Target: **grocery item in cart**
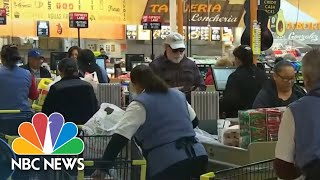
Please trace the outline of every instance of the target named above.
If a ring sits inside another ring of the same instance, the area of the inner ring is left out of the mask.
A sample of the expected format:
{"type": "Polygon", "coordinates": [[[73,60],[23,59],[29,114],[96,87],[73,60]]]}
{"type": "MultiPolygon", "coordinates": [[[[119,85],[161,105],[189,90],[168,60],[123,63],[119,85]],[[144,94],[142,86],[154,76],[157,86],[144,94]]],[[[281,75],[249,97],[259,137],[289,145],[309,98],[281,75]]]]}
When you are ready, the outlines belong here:
{"type": "Polygon", "coordinates": [[[262,142],[267,140],[266,118],[266,115],[264,111],[258,110],[249,110],[245,111],[241,111],[239,112],[240,130],[240,147],[243,148],[247,148],[251,142],[262,142]]]}
{"type": "Polygon", "coordinates": [[[268,141],[277,141],[278,139],[278,132],[280,124],[282,117],[283,112],[279,109],[268,109],[267,108],[266,113],[267,134],[268,141]]]}

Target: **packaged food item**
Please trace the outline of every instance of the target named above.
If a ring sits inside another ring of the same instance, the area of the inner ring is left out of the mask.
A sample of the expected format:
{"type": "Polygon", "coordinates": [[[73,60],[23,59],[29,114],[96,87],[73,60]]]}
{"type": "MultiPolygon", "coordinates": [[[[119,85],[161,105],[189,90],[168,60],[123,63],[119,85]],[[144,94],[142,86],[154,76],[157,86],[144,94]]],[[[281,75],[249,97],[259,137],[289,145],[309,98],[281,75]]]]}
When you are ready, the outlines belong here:
{"type": "Polygon", "coordinates": [[[268,141],[277,141],[278,139],[278,132],[282,116],[283,113],[284,112],[279,109],[274,108],[272,109],[266,109],[266,113],[267,119],[266,118],[267,128],[267,135],[268,141]]]}
{"type": "Polygon", "coordinates": [[[257,142],[266,141],[267,139],[266,119],[266,115],[264,111],[258,110],[249,110],[245,111],[241,111],[239,112],[240,130],[240,134],[241,138],[240,139],[240,147],[243,148],[247,148],[251,142],[257,142]]]}

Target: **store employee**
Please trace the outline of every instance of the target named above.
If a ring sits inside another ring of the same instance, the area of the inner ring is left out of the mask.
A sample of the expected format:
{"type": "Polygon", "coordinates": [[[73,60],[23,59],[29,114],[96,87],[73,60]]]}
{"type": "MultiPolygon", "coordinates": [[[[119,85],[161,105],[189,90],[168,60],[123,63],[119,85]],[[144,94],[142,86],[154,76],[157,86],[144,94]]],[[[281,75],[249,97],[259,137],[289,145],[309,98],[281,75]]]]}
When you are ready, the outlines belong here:
{"type": "Polygon", "coordinates": [[[206,86],[198,68],[194,62],[185,56],[185,45],[183,36],[178,33],[172,33],[166,37],[164,44],[165,50],[164,54],[160,56],[151,63],[150,62],[150,66],[155,73],[159,76],[171,87],[176,87],[186,94],[187,98],[190,103],[191,99],[191,91],[197,89],[202,90],[206,90],[206,86]]]}
{"type": "Polygon", "coordinates": [[[25,65],[19,67],[29,70],[36,78],[51,78],[51,74],[48,70],[43,67],[41,67],[42,62],[43,63],[41,59],[42,59],[42,57],[40,51],[36,49],[31,49],[28,53],[28,63],[25,65]]]}
{"type": "Polygon", "coordinates": [[[307,180],[320,180],[320,137],[319,133],[320,125],[320,113],[319,109],[320,105],[320,50],[316,49],[311,51],[305,55],[302,61],[302,68],[305,86],[308,92],[308,94],[292,104],[289,107],[284,114],[280,125],[278,139],[275,152],[276,159],[274,164],[277,175],[282,179],[293,179],[301,175],[300,171],[304,176],[305,174],[307,180]]]}
{"type": "MultiPolygon", "coordinates": [[[[140,65],[134,68],[131,73],[131,81],[138,95],[128,107],[113,136],[103,156],[104,160],[113,161],[117,155],[133,136],[134,136],[140,146],[147,161],[147,175],[149,180],[171,180],[199,178],[201,174],[205,173],[208,161],[207,154],[202,144],[197,142],[193,128],[197,126],[198,121],[194,111],[186,101],[184,94],[175,89],[169,89],[165,83],[157,76],[153,72],[148,66],[140,65]]],[[[96,178],[104,177],[105,171],[96,170],[92,176],[96,178]]],[[[101,168],[107,168],[102,165],[101,168]]]]}

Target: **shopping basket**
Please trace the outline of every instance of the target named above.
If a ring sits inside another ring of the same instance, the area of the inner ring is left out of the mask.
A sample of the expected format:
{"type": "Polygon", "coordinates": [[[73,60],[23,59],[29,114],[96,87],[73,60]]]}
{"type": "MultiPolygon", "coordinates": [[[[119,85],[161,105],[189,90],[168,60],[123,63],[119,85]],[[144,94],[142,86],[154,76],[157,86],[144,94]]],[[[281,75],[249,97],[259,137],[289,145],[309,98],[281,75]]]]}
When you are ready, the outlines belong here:
{"type": "Polygon", "coordinates": [[[243,166],[235,168],[219,171],[214,173],[212,172],[201,176],[200,180],[277,180],[277,177],[273,168],[273,160],[265,160],[267,161],[263,161],[243,166]]]}
{"type": "MultiPolygon", "coordinates": [[[[131,141],[127,144],[119,154],[115,161],[111,162],[107,162],[103,161],[101,156],[104,152],[105,148],[111,139],[111,136],[104,135],[94,136],[85,136],[81,130],[78,136],[85,142],[85,151],[80,155],[76,157],[80,158],[84,158],[85,169],[80,171],[72,171],[68,170],[56,171],[46,172],[48,173],[35,172],[29,175],[25,175],[25,179],[34,179],[35,176],[39,179],[45,178],[45,180],[79,180],[90,179],[91,174],[97,169],[99,169],[96,164],[102,164],[109,168],[108,169],[104,169],[107,173],[103,180],[146,180],[146,162],[143,158],[135,142],[131,141]],[[88,153],[90,155],[88,158],[88,153]],[[86,152],[86,148],[88,149],[86,152]]],[[[16,136],[11,136],[5,135],[5,137],[8,141],[8,144],[11,145],[16,136]]],[[[81,126],[78,127],[81,129],[81,126]]]]}

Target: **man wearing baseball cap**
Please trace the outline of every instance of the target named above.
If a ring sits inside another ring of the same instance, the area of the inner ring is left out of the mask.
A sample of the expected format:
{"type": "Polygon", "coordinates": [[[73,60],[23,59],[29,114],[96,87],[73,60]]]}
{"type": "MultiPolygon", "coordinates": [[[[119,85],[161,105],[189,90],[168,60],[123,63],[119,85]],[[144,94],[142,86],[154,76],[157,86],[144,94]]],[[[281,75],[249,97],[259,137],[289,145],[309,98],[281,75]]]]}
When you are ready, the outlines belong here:
{"type": "Polygon", "coordinates": [[[206,88],[203,77],[202,78],[199,70],[194,62],[185,56],[185,50],[186,48],[183,36],[178,33],[174,32],[167,36],[165,40],[164,45],[165,50],[164,54],[154,60],[150,65],[154,72],[164,80],[169,86],[178,88],[186,94],[189,104],[191,100],[191,91],[198,89],[204,91],[206,88]]]}
{"type": "Polygon", "coordinates": [[[20,67],[28,70],[37,78],[51,78],[51,76],[50,72],[46,69],[42,67],[41,66],[43,57],[38,49],[30,49],[28,53],[28,63],[25,65],[24,65],[20,67]]]}

